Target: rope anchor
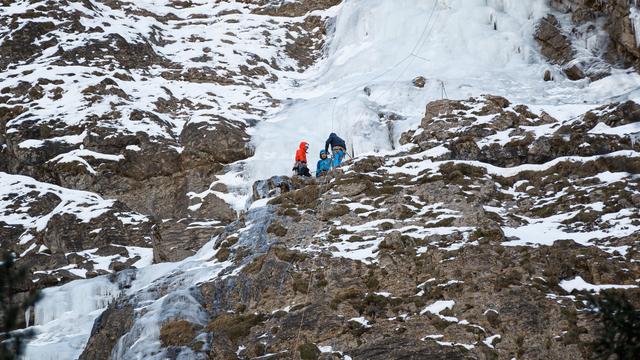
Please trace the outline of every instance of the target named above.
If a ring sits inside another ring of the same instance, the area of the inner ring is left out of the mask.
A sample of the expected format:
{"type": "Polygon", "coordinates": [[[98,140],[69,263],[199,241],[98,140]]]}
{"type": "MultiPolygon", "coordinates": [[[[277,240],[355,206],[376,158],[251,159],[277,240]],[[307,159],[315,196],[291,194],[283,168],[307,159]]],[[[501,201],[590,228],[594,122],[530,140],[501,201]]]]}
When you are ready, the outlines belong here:
{"type": "Polygon", "coordinates": [[[440,80],[439,79],[441,90],[441,98],[443,99],[448,98],[444,81],[440,80]]]}

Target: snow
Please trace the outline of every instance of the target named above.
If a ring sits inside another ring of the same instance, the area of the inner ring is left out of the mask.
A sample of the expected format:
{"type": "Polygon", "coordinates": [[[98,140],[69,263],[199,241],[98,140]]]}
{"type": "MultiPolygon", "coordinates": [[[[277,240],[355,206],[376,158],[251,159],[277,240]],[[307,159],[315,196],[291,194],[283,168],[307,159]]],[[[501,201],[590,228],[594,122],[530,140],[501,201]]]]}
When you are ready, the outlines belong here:
{"type": "Polygon", "coordinates": [[[25,140],[18,144],[18,147],[28,149],[33,148],[37,148],[43,146],[47,142],[62,142],[68,144],[79,144],[83,141],[86,136],[86,131],[81,134],[77,135],[69,135],[51,138],[45,140],[41,140],[33,139],[25,140]]]}
{"type": "Polygon", "coordinates": [[[124,160],[124,155],[118,155],[104,154],[84,149],[77,149],[71,151],[67,153],[61,154],[48,161],[54,163],[67,163],[78,162],[82,164],[90,173],[95,175],[96,173],[95,169],[83,158],[86,157],[90,157],[90,158],[108,161],[116,161],[124,160]]]}
{"type": "MultiPolygon", "coordinates": [[[[579,232],[572,232],[564,230],[561,222],[577,214],[576,212],[560,214],[541,219],[525,218],[529,223],[516,228],[512,227],[502,227],[507,238],[514,238],[514,240],[507,241],[502,243],[503,246],[542,245],[550,246],[557,240],[572,240],[579,244],[587,246],[592,245],[592,242],[597,239],[603,239],[614,235],[618,237],[622,237],[632,235],[637,231],[637,227],[631,225],[631,221],[626,213],[621,211],[619,214],[608,214],[609,217],[615,217],[618,221],[612,224],[611,228],[579,232]]],[[[609,249],[602,246],[603,250],[609,250],[611,253],[616,250],[625,250],[619,248],[613,249],[609,249]]],[[[607,220],[604,216],[602,220],[607,220]]]]}
{"type": "Polygon", "coordinates": [[[368,323],[370,322],[363,317],[355,317],[357,318],[352,318],[347,321],[354,321],[361,324],[362,326],[366,328],[370,328],[372,326],[368,323]]]}
{"type": "Polygon", "coordinates": [[[613,135],[624,136],[628,134],[636,133],[640,132],[640,123],[636,122],[637,123],[632,123],[615,127],[611,127],[603,123],[599,123],[592,129],[588,133],[592,134],[607,135],[613,135]]]}
{"type": "Polygon", "coordinates": [[[422,315],[426,313],[431,313],[437,315],[438,315],[443,311],[447,309],[452,309],[455,304],[455,302],[451,300],[439,300],[420,311],[421,316],[422,315]]]}
{"type": "Polygon", "coordinates": [[[470,344],[466,344],[450,342],[441,341],[437,341],[435,342],[442,346],[451,346],[449,347],[455,346],[459,346],[463,347],[468,350],[475,348],[475,345],[470,344]]]}
{"type": "Polygon", "coordinates": [[[608,171],[607,171],[597,174],[596,176],[601,182],[606,183],[614,183],[620,181],[621,181],[626,178],[629,177],[629,173],[624,172],[620,172],[612,173],[608,171]]]}
{"type": "MultiPolygon", "coordinates": [[[[338,250],[332,252],[332,256],[345,258],[360,261],[366,264],[369,264],[377,261],[376,256],[376,252],[380,243],[382,242],[382,239],[376,239],[368,241],[356,242],[343,241],[339,243],[333,243],[329,246],[334,247],[338,250]]],[[[342,235],[347,237],[350,235],[342,235]]]]}
{"type": "Polygon", "coordinates": [[[585,290],[591,292],[599,293],[601,290],[612,289],[630,289],[639,287],[634,285],[596,285],[586,282],[582,277],[578,276],[573,279],[569,280],[562,280],[558,285],[568,293],[570,293],[575,290],[579,290],[580,291],[585,290]]]}
{"type": "Polygon", "coordinates": [[[487,337],[484,341],[483,339],[483,343],[487,345],[488,347],[493,349],[494,347],[493,343],[497,340],[501,339],[501,335],[494,335],[487,337]]]}
{"type": "Polygon", "coordinates": [[[104,154],[89,150],[85,149],[78,149],[67,153],[59,155],[50,160],[52,162],[59,162],[61,163],[74,161],[74,158],[79,157],[90,157],[96,159],[111,161],[117,161],[124,160],[124,155],[118,155],[104,154]]]}

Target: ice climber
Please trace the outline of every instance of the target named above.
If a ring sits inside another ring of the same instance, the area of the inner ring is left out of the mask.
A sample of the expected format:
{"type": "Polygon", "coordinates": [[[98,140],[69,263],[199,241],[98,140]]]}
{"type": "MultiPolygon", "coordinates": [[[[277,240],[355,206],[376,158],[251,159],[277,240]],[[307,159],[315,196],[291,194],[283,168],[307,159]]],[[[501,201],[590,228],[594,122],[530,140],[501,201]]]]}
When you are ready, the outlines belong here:
{"type": "Polygon", "coordinates": [[[344,140],[339,137],[334,133],[331,133],[325,144],[325,151],[328,152],[330,148],[333,154],[333,158],[332,167],[337,167],[342,163],[343,159],[346,154],[346,144],[344,140]]]}
{"type": "Polygon", "coordinates": [[[309,143],[302,141],[299,146],[296,152],[295,157],[295,164],[293,170],[298,175],[302,176],[311,177],[310,171],[307,165],[307,160],[306,155],[308,151],[309,147],[309,143]]]}
{"type": "Polygon", "coordinates": [[[331,169],[331,159],[329,158],[326,150],[321,150],[320,153],[320,159],[317,163],[316,172],[316,177],[320,177],[326,175],[331,169]]]}

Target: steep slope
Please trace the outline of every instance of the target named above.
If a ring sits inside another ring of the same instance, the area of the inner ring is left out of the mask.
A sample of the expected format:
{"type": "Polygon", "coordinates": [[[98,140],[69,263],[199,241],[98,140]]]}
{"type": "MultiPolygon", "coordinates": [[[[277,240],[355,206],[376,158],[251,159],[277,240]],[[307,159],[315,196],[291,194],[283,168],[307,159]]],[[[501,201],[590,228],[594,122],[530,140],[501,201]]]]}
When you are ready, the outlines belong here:
{"type": "MultiPolygon", "coordinates": [[[[291,152],[302,139],[310,142],[314,158],[330,132],[339,132],[356,153],[394,149],[402,132],[419,124],[424,107],[429,101],[442,98],[461,99],[488,93],[507,97],[513,101],[566,111],[562,116],[576,116],[588,109],[572,106],[576,104],[602,105],[612,101],[624,101],[638,95],[640,79],[637,74],[610,66],[604,58],[609,42],[589,41],[589,49],[581,49],[584,38],[570,38],[577,54],[589,52],[592,63],[605,67],[609,76],[593,82],[588,79],[574,81],[562,72],[566,65],[550,63],[539,51],[541,44],[534,39],[547,14],[552,13],[563,19],[568,16],[556,12],[544,1],[507,1],[503,0],[473,1],[460,0],[438,1],[402,0],[402,7],[390,1],[374,0],[370,1],[351,1],[341,5],[327,49],[328,56],[300,82],[300,86],[292,90],[282,112],[257,126],[251,133],[257,152],[249,161],[250,179],[255,180],[289,172],[291,165],[291,152]],[[412,80],[423,77],[422,87],[413,86],[412,80]],[[547,71],[555,81],[544,81],[547,71]],[[281,131],[288,136],[273,136],[281,131]]],[[[578,32],[567,25],[563,31],[570,34],[578,32]]],[[[598,29],[606,34],[597,19],[598,29]]],[[[582,26],[596,25],[585,21],[582,26]]]]}
{"type": "MultiPolygon", "coordinates": [[[[179,260],[191,255],[227,224],[237,219],[237,212],[244,209],[246,199],[235,197],[239,165],[230,165],[253,154],[246,128],[279,109],[281,91],[320,55],[327,12],[308,13],[336,5],[336,1],[274,6],[270,3],[147,1],[24,1],[7,3],[0,8],[2,28],[0,91],[0,171],[29,178],[8,176],[6,181],[29,187],[31,183],[47,183],[68,189],[93,192],[95,198],[118,199],[118,210],[139,212],[147,225],[140,236],[145,239],[143,244],[134,235],[118,230],[116,235],[106,235],[106,241],[124,245],[153,247],[155,261],[179,260]]],[[[58,258],[46,270],[74,265],[69,257],[72,252],[92,250],[104,245],[103,236],[86,236],[72,248],[51,247],[51,241],[5,221],[3,246],[25,256],[58,258]]],[[[54,214],[43,208],[29,212],[42,225],[36,231],[56,233],[65,225],[47,220],[54,214]]],[[[86,226],[86,232],[128,226],[114,218],[86,226]]],[[[21,202],[11,187],[3,187],[0,191],[10,210],[21,202]]],[[[45,264],[39,264],[33,269],[39,271],[45,264]]],[[[8,209],[7,216],[18,216],[8,209]]],[[[76,237],[69,234],[68,243],[76,237]]]]}
{"type": "MultiPolygon", "coordinates": [[[[95,194],[81,191],[75,191],[36,181],[29,177],[0,173],[0,183],[2,190],[0,201],[0,246],[4,249],[11,249],[17,246],[24,249],[19,255],[21,265],[26,266],[33,274],[32,280],[37,287],[49,286],[75,279],[101,275],[130,266],[143,267],[151,264],[153,257],[151,246],[151,221],[144,215],[131,211],[124,205],[114,200],[106,200],[95,194]]],[[[23,288],[27,291],[32,285],[24,283],[23,288]]]]}
{"type": "Polygon", "coordinates": [[[0,70],[0,233],[3,246],[19,254],[18,262],[32,268],[34,281],[21,290],[47,287],[44,301],[24,314],[28,323],[35,319],[38,336],[29,346],[27,358],[292,358],[389,358],[418,353],[447,358],[588,357],[595,326],[583,309],[583,289],[623,288],[637,302],[638,262],[638,121],[640,76],[625,67],[637,63],[635,33],[637,6],[626,2],[478,0],[349,0],[247,0],[39,1],[0,2],[0,70]],[[313,158],[332,130],[345,137],[354,157],[345,167],[319,182],[285,178],[299,140],[311,141],[313,158]]]}
{"type": "Polygon", "coordinates": [[[589,358],[596,325],[583,305],[584,290],[623,289],[638,302],[640,217],[640,144],[630,142],[628,133],[640,130],[639,104],[627,103],[596,109],[566,123],[500,97],[485,98],[430,103],[418,132],[405,134],[405,145],[397,151],[360,158],[316,183],[278,178],[255,185],[258,197],[273,188],[272,197],[256,201],[251,209],[197,256],[161,278],[148,279],[144,271],[98,321],[81,359],[100,358],[110,353],[113,358],[270,358],[379,359],[419,354],[436,358],[589,358]],[[107,340],[115,328],[120,336],[116,342],[107,340]],[[568,146],[582,140],[582,146],[568,146]]]}

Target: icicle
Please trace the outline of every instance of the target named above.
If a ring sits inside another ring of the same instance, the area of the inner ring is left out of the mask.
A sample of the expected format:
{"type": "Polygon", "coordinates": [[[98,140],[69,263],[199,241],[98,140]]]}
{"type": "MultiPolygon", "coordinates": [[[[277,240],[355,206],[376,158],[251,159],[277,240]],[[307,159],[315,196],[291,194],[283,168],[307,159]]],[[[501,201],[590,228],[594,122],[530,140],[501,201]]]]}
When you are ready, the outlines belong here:
{"type": "Polygon", "coordinates": [[[640,141],[640,132],[636,133],[629,134],[631,143],[632,148],[634,148],[636,144],[636,142],[637,144],[639,139],[640,141]]]}
{"type": "Polygon", "coordinates": [[[30,323],[30,316],[32,308],[33,307],[28,307],[25,311],[24,318],[25,316],[25,327],[29,327],[30,323]]]}
{"type": "Polygon", "coordinates": [[[636,45],[636,47],[640,47],[640,32],[639,34],[640,26],[640,11],[636,8],[637,5],[634,0],[634,4],[630,4],[629,6],[630,14],[629,12],[629,17],[631,24],[632,30],[634,34],[636,45]]]}

